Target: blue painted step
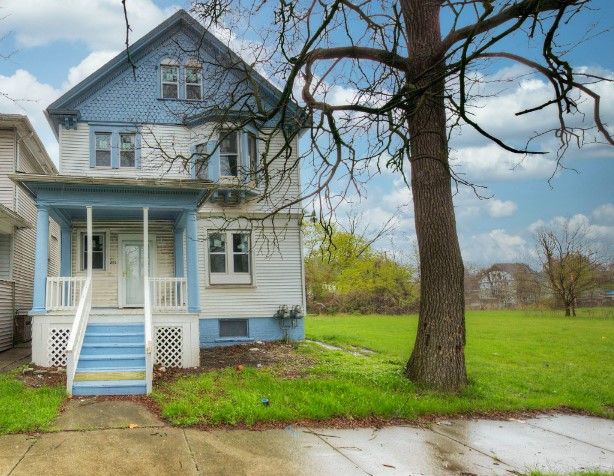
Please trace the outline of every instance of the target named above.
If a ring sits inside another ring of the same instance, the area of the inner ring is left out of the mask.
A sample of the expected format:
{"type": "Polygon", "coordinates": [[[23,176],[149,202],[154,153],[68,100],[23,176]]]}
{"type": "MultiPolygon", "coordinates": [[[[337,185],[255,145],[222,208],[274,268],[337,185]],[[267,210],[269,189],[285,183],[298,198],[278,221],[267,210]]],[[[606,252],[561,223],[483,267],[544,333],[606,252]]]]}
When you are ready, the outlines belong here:
{"type": "Polygon", "coordinates": [[[139,395],[146,394],[146,384],[145,380],[113,380],[111,381],[104,380],[100,381],[76,381],[73,385],[73,395],[85,396],[104,395],[139,395]]]}
{"type": "Polygon", "coordinates": [[[76,378],[73,384],[73,395],[131,395],[146,394],[146,381],[140,379],[145,371],[145,358],[144,325],[137,323],[123,324],[103,323],[101,324],[89,324],[86,329],[76,372],[76,378]],[[131,376],[140,380],[130,380],[131,376]]]}
{"type": "Polygon", "coordinates": [[[98,342],[96,343],[85,343],[82,345],[81,356],[105,355],[112,356],[119,354],[121,355],[144,354],[144,343],[116,343],[98,342]]]}

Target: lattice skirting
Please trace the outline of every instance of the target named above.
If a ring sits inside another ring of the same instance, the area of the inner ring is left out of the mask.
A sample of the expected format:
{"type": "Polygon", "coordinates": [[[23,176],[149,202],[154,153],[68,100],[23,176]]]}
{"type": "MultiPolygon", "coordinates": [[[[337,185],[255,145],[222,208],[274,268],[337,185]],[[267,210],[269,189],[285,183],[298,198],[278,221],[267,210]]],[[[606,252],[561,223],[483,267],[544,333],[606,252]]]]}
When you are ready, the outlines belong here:
{"type": "Polygon", "coordinates": [[[182,367],[182,362],[183,342],[184,338],[183,333],[183,327],[178,326],[155,327],[155,364],[167,367],[182,367]]]}
{"type": "Polygon", "coordinates": [[[53,367],[66,367],[66,349],[70,334],[70,329],[66,328],[50,328],[48,336],[48,341],[47,346],[49,358],[49,365],[53,367]]]}

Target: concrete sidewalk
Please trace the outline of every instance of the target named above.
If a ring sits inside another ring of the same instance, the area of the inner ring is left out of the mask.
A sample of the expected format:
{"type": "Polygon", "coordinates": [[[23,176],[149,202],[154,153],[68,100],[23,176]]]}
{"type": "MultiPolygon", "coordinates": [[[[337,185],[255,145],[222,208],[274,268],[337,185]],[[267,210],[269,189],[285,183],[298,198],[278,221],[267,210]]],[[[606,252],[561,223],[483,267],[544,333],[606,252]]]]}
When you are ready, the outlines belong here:
{"type": "Polygon", "coordinates": [[[8,371],[31,362],[31,342],[20,344],[8,350],[0,352],[0,372],[8,371]]]}
{"type": "Polygon", "coordinates": [[[34,436],[14,435],[0,437],[0,474],[21,475],[143,474],[314,475],[379,475],[516,474],[538,469],[547,472],[563,473],[593,469],[614,472],[614,422],[590,417],[563,415],[545,416],[524,421],[457,420],[440,422],[427,429],[405,426],[370,429],[339,430],[290,427],[283,430],[254,431],[234,430],[203,431],[168,427],[136,402],[85,400],[74,400],[56,422],[56,432],[34,436]]]}

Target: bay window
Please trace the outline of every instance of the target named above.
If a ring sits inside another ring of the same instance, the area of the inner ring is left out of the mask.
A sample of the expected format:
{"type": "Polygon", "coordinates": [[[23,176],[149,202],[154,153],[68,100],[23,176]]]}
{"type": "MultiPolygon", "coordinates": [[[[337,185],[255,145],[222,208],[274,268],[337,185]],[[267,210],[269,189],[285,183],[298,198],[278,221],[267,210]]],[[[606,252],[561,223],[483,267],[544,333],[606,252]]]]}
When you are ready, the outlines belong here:
{"type": "Polygon", "coordinates": [[[220,146],[220,176],[225,177],[238,177],[238,151],[239,153],[238,138],[239,134],[235,131],[221,131],[220,136],[221,134],[222,140],[220,146]]]}

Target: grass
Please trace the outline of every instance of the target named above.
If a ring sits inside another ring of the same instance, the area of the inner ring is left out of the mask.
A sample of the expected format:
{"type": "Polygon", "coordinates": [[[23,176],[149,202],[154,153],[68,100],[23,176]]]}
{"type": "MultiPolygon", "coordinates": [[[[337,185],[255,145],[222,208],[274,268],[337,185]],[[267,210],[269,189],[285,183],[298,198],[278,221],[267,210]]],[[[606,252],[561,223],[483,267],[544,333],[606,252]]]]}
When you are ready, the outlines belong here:
{"type": "Polygon", "coordinates": [[[286,378],[275,368],[222,369],[185,377],[159,385],[153,395],[165,417],[177,425],[253,424],[259,422],[287,422],[305,419],[322,420],[336,417],[351,418],[414,418],[428,414],[549,409],[565,406],[614,419],[614,309],[586,309],[576,318],[566,318],[551,312],[501,311],[469,312],[467,316],[467,362],[470,384],[462,393],[454,396],[419,390],[402,375],[402,367],[410,353],[416,330],[417,316],[315,316],[306,319],[306,337],[345,347],[363,347],[376,351],[371,355],[355,355],[342,351],[329,351],[309,342],[298,344],[296,353],[312,362],[300,375],[286,378]],[[264,396],[271,402],[267,407],[261,403],[264,396]]]}
{"type": "Polygon", "coordinates": [[[62,386],[33,388],[27,386],[16,378],[14,371],[0,374],[0,434],[37,431],[45,430],[58,414],[61,405],[65,398],[65,390],[62,386]]]}

